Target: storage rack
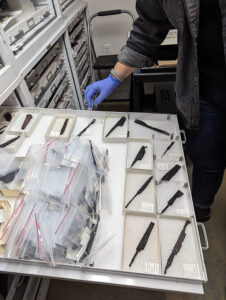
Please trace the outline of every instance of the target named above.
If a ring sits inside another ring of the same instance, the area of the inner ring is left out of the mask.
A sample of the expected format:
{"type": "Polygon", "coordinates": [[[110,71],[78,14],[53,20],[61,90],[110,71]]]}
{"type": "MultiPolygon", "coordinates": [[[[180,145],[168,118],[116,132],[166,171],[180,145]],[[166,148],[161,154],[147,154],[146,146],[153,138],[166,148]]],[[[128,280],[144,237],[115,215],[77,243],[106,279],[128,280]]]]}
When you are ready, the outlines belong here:
{"type": "Polygon", "coordinates": [[[4,28],[5,36],[14,54],[18,54],[29,41],[33,39],[38,32],[39,32],[53,20],[55,16],[55,11],[53,5],[52,0],[36,0],[32,1],[28,0],[21,0],[17,1],[11,0],[7,1],[8,6],[8,10],[13,11],[17,11],[18,15],[9,22],[4,28]]]}
{"type": "MultiPolygon", "coordinates": [[[[33,9],[25,10],[24,3],[30,1],[22,1],[6,0],[6,9],[9,9],[11,1],[17,10],[21,7],[22,13],[17,18],[24,16],[22,24],[30,24],[31,28],[29,30],[21,29],[21,34],[14,39],[10,38],[9,31],[0,24],[0,55],[1,59],[0,78],[1,82],[0,91],[0,105],[4,103],[8,96],[16,89],[21,101],[22,106],[67,108],[76,109],[84,109],[84,105],[77,73],[74,64],[74,60],[72,66],[72,48],[67,39],[69,37],[68,28],[73,29],[77,22],[81,21],[86,25],[86,10],[87,6],[86,2],[82,0],[72,1],[48,0],[32,0],[33,9]],[[43,62],[49,54],[54,45],[59,45],[58,49],[59,53],[43,67],[43,62]],[[36,11],[44,7],[49,10],[45,17],[40,17],[39,22],[33,18],[34,9],[36,11]],[[36,77],[36,81],[30,82],[28,78],[32,78],[32,74],[40,73],[36,77]],[[46,91],[46,101],[43,97],[46,91]],[[62,68],[62,72],[58,71],[62,68]],[[27,21],[34,19],[33,21],[27,21]]],[[[10,24],[16,23],[15,18],[10,24]]],[[[16,25],[20,24],[19,19],[16,25]]],[[[86,34],[82,36],[86,38],[86,34]]]]}
{"type": "Polygon", "coordinates": [[[71,2],[77,1],[75,0],[59,0],[59,3],[62,13],[73,3],[71,2]]]}
{"type": "Polygon", "coordinates": [[[88,43],[87,38],[87,23],[86,10],[84,9],[79,12],[68,27],[67,32],[65,38],[65,42],[68,49],[72,48],[71,49],[68,54],[69,55],[69,59],[71,63],[72,71],[74,74],[75,82],[77,89],[78,95],[85,108],[87,108],[86,104],[84,100],[84,91],[86,87],[89,83],[91,79],[89,67],[90,63],[89,62],[88,43]]]}
{"type": "Polygon", "coordinates": [[[62,36],[52,47],[42,59],[35,66],[29,73],[25,78],[26,85],[34,102],[35,106],[45,108],[60,108],[65,109],[69,107],[76,109],[80,109],[77,103],[78,102],[73,100],[77,98],[75,87],[74,89],[73,80],[67,56],[63,38],[62,36]]]}

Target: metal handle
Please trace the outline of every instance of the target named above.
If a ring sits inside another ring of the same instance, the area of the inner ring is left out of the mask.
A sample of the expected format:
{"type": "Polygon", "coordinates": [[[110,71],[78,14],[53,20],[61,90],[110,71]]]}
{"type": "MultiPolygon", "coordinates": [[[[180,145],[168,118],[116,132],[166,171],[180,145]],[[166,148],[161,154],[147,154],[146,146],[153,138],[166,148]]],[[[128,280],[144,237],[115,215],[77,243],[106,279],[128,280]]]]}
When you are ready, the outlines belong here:
{"type": "Polygon", "coordinates": [[[209,244],[207,235],[205,227],[203,223],[197,223],[197,224],[202,230],[205,242],[205,246],[203,246],[201,245],[203,251],[205,251],[209,249],[209,244]]]}
{"type": "Polygon", "coordinates": [[[115,10],[110,10],[97,12],[97,16],[104,16],[117,15],[122,13],[122,10],[121,9],[117,9],[115,10]]]}
{"type": "Polygon", "coordinates": [[[186,144],[187,140],[186,135],[184,130],[180,130],[181,137],[182,143],[182,144],[186,144]]]}

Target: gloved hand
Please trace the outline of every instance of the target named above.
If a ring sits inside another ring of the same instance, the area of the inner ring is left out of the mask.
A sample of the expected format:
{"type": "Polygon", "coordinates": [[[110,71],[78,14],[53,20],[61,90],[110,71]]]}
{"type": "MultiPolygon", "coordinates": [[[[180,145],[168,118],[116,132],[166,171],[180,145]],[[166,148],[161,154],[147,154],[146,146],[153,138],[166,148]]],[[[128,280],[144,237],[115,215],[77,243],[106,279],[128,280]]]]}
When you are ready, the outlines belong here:
{"type": "Polygon", "coordinates": [[[92,107],[92,103],[93,97],[98,95],[98,97],[94,100],[93,105],[96,106],[99,104],[110,95],[113,91],[120,83],[120,81],[115,78],[110,74],[106,79],[99,81],[93,83],[86,87],[85,92],[84,91],[86,102],[87,100],[88,107],[92,107]]]}

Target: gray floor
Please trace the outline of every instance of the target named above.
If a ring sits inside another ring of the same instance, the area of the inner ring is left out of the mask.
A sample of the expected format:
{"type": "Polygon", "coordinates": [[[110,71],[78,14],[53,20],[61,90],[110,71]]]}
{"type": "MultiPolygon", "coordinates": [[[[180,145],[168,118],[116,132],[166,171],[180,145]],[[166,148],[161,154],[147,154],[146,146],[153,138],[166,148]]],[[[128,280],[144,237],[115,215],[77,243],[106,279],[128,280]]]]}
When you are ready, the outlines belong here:
{"type": "Polygon", "coordinates": [[[155,292],[143,290],[131,289],[106,286],[75,282],[69,282],[56,280],[52,280],[47,296],[47,300],[60,300],[64,299],[77,300],[149,300],[199,300],[226,300],[226,221],[226,172],[225,175],[223,184],[216,198],[216,200],[212,210],[212,217],[210,221],[206,223],[206,227],[210,246],[209,250],[205,254],[205,261],[209,280],[205,287],[205,296],[190,295],[186,295],[169,293],[155,292]]]}

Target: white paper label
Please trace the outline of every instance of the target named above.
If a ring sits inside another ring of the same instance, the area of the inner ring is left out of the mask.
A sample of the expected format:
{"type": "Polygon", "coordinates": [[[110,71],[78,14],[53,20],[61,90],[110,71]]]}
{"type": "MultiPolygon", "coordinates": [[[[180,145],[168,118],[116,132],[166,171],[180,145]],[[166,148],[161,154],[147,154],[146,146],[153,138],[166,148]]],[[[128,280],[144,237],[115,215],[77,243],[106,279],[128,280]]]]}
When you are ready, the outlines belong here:
{"type": "Polygon", "coordinates": [[[154,207],[153,203],[147,202],[141,202],[140,212],[141,211],[146,212],[153,213],[154,209],[154,207]]]}
{"type": "Polygon", "coordinates": [[[168,163],[158,163],[157,166],[158,170],[163,171],[168,171],[169,170],[169,166],[168,163]]]}
{"type": "Polygon", "coordinates": [[[180,155],[178,154],[169,154],[169,160],[172,161],[179,161],[180,157],[180,155]]]}
{"type": "Polygon", "coordinates": [[[148,262],[144,262],[144,272],[147,273],[155,274],[159,274],[159,264],[152,263],[148,262]]]}
{"type": "Polygon", "coordinates": [[[50,203],[49,206],[49,210],[56,211],[58,211],[58,206],[56,204],[52,203],[50,203]]]}
{"type": "Polygon", "coordinates": [[[178,217],[179,216],[188,217],[189,216],[189,212],[187,208],[183,209],[176,209],[176,213],[178,217]]]}
{"type": "Polygon", "coordinates": [[[126,133],[120,133],[122,134],[117,134],[117,135],[113,137],[115,138],[127,138],[127,134],[126,133]]]}
{"type": "MultiPolygon", "coordinates": [[[[145,163],[141,163],[137,165],[137,168],[142,169],[148,170],[152,170],[152,165],[149,163],[143,164],[145,163]]],[[[136,168],[136,166],[133,167],[136,168]]]]}
{"type": "Polygon", "coordinates": [[[59,133],[61,132],[57,131],[52,130],[50,134],[50,136],[55,137],[57,137],[61,134],[59,133]]]}
{"type": "Polygon", "coordinates": [[[186,278],[199,279],[201,278],[200,273],[199,267],[198,264],[183,264],[184,275],[185,277],[186,278]]]}
{"type": "Polygon", "coordinates": [[[76,260],[77,262],[78,258],[78,251],[70,249],[67,249],[67,258],[72,260],[76,260]]]}
{"type": "Polygon", "coordinates": [[[0,223],[4,223],[5,220],[4,215],[4,210],[2,209],[0,209],[0,223]]]}

